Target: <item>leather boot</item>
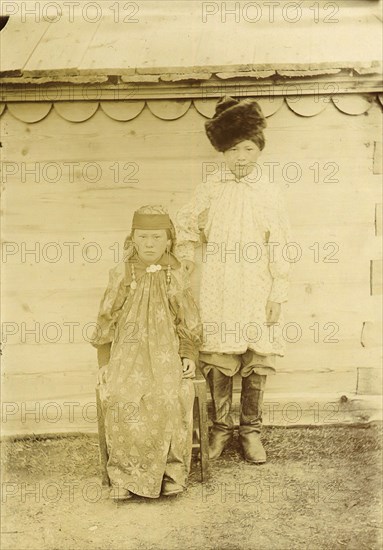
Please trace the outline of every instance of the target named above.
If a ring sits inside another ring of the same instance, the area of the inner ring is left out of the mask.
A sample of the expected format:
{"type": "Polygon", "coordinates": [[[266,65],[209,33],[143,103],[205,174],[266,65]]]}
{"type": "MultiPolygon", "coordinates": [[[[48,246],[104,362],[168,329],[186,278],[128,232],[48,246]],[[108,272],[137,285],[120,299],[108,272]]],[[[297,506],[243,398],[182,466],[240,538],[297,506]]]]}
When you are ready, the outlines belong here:
{"type": "Polygon", "coordinates": [[[263,393],[264,381],[266,377],[252,373],[247,377],[242,378],[241,405],[241,410],[239,432],[241,443],[245,460],[257,464],[261,464],[266,462],[266,453],[261,441],[260,436],[262,425],[262,415],[263,393]]]}
{"type": "Polygon", "coordinates": [[[219,457],[222,453],[226,445],[233,436],[234,426],[231,414],[233,379],[232,377],[228,377],[221,373],[217,368],[213,367],[209,372],[207,376],[211,392],[213,408],[213,424],[209,446],[209,458],[213,460],[219,457]]]}

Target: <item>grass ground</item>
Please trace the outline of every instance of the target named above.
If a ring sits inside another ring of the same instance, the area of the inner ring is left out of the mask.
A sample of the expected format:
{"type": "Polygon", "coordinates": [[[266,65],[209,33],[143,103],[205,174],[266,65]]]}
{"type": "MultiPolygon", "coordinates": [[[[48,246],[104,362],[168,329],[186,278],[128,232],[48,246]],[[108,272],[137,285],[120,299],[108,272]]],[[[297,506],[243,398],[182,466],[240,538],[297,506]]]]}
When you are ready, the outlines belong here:
{"type": "Polygon", "coordinates": [[[3,471],[2,482],[3,517],[2,522],[2,550],[155,550],[189,549],[316,550],[357,549],[373,550],[382,548],[380,425],[362,427],[264,428],[264,441],[268,454],[268,462],[260,467],[243,462],[237,437],[219,460],[211,463],[211,479],[202,485],[199,480],[199,464],[197,458],[193,462],[188,490],[184,494],[152,500],[136,497],[128,502],[118,503],[111,502],[99,479],[97,439],[93,436],[75,436],[55,438],[31,438],[2,442],[3,471]]]}

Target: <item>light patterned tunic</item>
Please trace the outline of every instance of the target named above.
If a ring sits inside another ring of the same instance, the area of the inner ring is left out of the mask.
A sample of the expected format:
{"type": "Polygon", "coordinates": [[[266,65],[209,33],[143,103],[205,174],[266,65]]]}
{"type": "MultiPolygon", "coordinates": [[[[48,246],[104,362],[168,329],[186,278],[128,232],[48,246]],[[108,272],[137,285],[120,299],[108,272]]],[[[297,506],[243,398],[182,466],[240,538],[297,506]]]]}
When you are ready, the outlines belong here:
{"type": "Polygon", "coordinates": [[[160,263],[162,270],[147,273],[146,266],[138,261],[134,263],[138,287],[134,291],[130,286],[132,282],[130,264],[120,264],[110,271],[110,280],[101,303],[97,326],[92,342],[95,347],[113,342],[102,397],[105,414],[105,424],[109,459],[107,467],[112,486],[120,487],[142,496],[155,498],[159,496],[164,476],[185,487],[190,465],[192,439],[192,411],[194,399],[193,380],[182,378],[181,356],[194,359],[198,354],[201,332],[199,315],[184,274],[177,261],[173,257],[171,282],[168,288],[166,280],[166,269],[167,259],[160,263]]]}
{"type": "Polygon", "coordinates": [[[248,348],[262,355],[276,354],[284,355],[284,343],[281,336],[282,316],[277,325],[267,326],[265,306],[268,300],[280,303],[287,301],[290,263],[288,255],[289,225],[278,184],[270,182],[266,175],[260,176],[257,167],[251,174],[237,181],[231,172],[213,176],[198,186],[191,201],[179,211],[177,218],[178,257],[193,260],[194,248],[200,237],[199,219],[203,213],[208,214],[204,231],[207,242],[203,246],[200,297],[200,311],[204,329],[204,336],[201,351],[213,353],[243,354],[248,348]]]}

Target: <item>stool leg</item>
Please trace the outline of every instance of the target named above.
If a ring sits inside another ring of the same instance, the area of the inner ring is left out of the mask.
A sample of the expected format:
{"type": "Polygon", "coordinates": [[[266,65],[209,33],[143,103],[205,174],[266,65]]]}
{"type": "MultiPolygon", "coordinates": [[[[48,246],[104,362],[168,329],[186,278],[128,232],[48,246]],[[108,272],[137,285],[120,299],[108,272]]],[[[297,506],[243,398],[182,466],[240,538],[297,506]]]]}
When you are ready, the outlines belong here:
{"type": "Polygon", "coordinates": [[[193,447],[194,449],[198,442],[198,449],[200,446],[200,437],[199,420],[199,416],[198,401],[197,394],[195,394],[194,402],[193,407],[193,447]]]}
{"type": "Polygon", "coordinates": [[[205,383],[198,386],[198,392],[196,395],[198,401],[199,425],[200,444],[201,466],[201,480],[206,481],[209,476],[209,445],[208,436],[207,413],[207,408],[206,404],[207,400],[206,395],[206,387],[205,383]]]}
{"type": "Polygon", "coordinates": [[[100,396],[99,388],[96,388],[96,396],[97,414],[98,426],[99,448],[100,460],[101,472],[102,486],[109,486],[110,482],[107,470],[108,455],[107,448],[105,430],[104,416],[100,396]]]}

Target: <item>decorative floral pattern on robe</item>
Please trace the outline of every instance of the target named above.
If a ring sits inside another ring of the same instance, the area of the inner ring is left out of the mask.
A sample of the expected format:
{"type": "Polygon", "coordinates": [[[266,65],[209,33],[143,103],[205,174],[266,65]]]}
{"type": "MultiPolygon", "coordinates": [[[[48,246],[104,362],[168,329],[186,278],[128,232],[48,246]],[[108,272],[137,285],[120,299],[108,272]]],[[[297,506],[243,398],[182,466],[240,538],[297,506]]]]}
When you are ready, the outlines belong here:
{"type": "Polygon", "coordinates": [[[159,496],[163,479],[170,479],[183,486],[186,484],[190,466],[192,439],[192,414],[194,399],[193,380],[182,378],[182,367],[181,356],[193,359],[198,355],[201,333],[201,326],[198,311],[188,287],[187,276],[172,256],[171,282],[167,287],[165,257],[159,271],[147,272],[139,261],[134,264],[137,277],[137,288],[133,291],[130,287],[132,280],[129,262],[117,266],[111,270],[109,283],[101,303],[97,327],[91,343],[96,347],[112,341],[111,355],[106,374],[106,383],[102,393],[105,416],[105,424],[109,459],[107,467],[112,486],[127,489],[138,495],[154,498],[159,496]]]}
{"type": "Polygon", "coordinates": [[[265,308],[268,300],[281,303],[286,301],[288,294],[290,263],[288,258],[289,224],[278,184],[269,181],[266,175],[259,177],[256,167],[251,174],[237,181],[233,174],[226,172],[222,175],[214,175],[198,186],[190,202],[179,211],[176,221],[177,235],[177,254],[179,258],[193,260],[195,244],[200,240],[199,220],[208,213],[204,231],[207,242],[203,246],[203,256],[200,295],[200,309],[204,330],[204,335],[201,352],[241,354],[250,349],[262,355],[278,354],[283,356],[285,345],[282,335],[283,319],[282,314],[277,325],[267,326],[265,308]]]}

